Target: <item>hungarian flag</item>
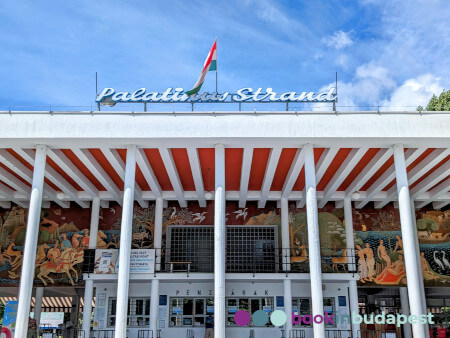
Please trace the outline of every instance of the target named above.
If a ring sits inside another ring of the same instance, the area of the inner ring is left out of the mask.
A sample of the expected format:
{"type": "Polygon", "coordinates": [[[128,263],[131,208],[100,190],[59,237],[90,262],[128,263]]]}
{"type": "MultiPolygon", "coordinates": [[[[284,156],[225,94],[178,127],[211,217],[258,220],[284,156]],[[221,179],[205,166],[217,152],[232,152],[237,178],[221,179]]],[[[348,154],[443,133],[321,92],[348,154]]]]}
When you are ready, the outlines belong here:
{"type": "Polygon", "coordinates": [[[190,96],[197,94],[200,90],[203,83],[206,77],[207,72],[210,71],[216,71],[217,69],[217,39],[216,39],[208,54],[208,55],[205,61],[203,69],[200,76],[192,89],[186,92],[187,95],[190,96]]]}

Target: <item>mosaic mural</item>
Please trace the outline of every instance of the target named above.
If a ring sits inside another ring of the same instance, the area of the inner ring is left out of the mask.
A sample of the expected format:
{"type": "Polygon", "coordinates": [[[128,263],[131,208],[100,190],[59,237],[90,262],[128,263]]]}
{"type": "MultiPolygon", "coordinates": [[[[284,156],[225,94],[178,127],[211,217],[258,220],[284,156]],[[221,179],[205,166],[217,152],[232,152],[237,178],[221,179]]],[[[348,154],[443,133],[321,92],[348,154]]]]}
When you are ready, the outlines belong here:
{"type": "MultiPolygon", "coordinates": [[[[363,285],[404,285],[406,281],[405,268],[398,210],[388,206],[381,210],[368,208],[353,210],[356,252],[346,252],[345,225],[343,209],[336,209],[333,204],[329,204],[319,210],[320,246],[324,263],[322,267],[324,272],[340,271],[350,269],[348,263],[351,255],[356,256],[361,277],[359,284],[363,285]]],[[[67,210],[54,205],[48,209],[42,210],[40,224],[36,264],[35,285],[74,285],[82,283],[81,266],[83,259],[83,250],[89,246],[89,236],[90,210],[73,206],[67,210]]],[[[425,210],[416,212],[417,222],[417,232],[420,244],[422,271],[426,285],[443,286],[450,282],[450,211],[441,211],[425,210]]],[[[15,207],[10,210],[0,210],[0,285],[19,285],[27,210],[19,207],[15,207]]],[[[258,209],[256,203],[248,202],[246,208],[239,208],[237,202],[228,202],[226,208],[226,224],[231,225],[278,225],[279,245],[281,249],[281,221],[280,210],[276,207],[276,203],[268,202],[264,209],[258,209]]],[[[282,248],[290,253],[291,270],[300,272],[308,270],[308,244],[306,211],[291,204],[289,208],[290,238],[289,248],[282,248]]],[[[163,211],[163,243],[165,243],[166,228],[171,225],[212,225],[214,216],[214,203],[209,201],[206,208],[200,208],[197,203],[189,203],[188,208],[181,208],[175,203],[170,204],[163,211]]],[[[101,208],[97,247],[104,249],[118,249],[120,242],[121,206],[112,202],[109,208],[101,208]]],[[[155,206],[152,202],[148,208],[135,207],[133,219],[132,249],[153,248],[155,206]]]]}

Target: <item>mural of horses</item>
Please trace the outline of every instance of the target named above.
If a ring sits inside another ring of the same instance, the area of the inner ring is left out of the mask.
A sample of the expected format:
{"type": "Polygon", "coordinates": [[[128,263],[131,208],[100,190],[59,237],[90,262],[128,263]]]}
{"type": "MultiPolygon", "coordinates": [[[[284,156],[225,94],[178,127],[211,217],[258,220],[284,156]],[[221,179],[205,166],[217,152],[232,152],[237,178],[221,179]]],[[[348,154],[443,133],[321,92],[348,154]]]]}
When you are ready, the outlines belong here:
{"type": "Polygon", "coordinates": [[[56,264],[50,261],[46,261],[42,262],[39,266],[40,271],[37,276],[43,283],[46,287],[48,284],[46,278],[50,283],[54,284],[56,282],[48,275],[51,273],[65,273],[69,278],[71,285],[75,285],[71,272],[73,271],[75,275],[75,280],[79,279],[78,278],[78,273],[73,266],[82,262],[84,258],[84,254],[83,250],[79,250],[71,248],[65,250],[62,254],[59,262],[56,264]]]}

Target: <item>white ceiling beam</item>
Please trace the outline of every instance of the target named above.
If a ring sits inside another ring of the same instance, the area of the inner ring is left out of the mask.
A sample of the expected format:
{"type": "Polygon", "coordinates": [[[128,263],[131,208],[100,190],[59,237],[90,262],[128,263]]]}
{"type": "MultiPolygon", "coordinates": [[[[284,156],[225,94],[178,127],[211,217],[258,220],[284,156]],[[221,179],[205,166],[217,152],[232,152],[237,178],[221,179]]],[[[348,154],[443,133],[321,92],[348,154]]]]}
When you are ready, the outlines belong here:
{"type": "MultiPolygon", "coordinates": [[[[353,192],[359,191],[374,174],[379,170],[381,166],[385,164],[386,162],[393,154],[392,148],[383,148],[378,151],[375,155],[352,182],[350,183],[345,192],[345,198],[351,198],[353,192]]],[[[344,204],[344,200],[336,202],[336,208],[343,208],[344,204]]]]}
{"type": "Polygon", "coordinates": [[[94,176],[111,195],[113,199],[120,205],[122,205],[122,194],[120,190],[114,182],[99,163],[88,149],[71,149],[74,153],[83,163],[94,176]]]}
{"type": "MultiPolygon", "coordinates": [[[[316,185],[320,182],[329,166],[335,157],[337,153],[339,150],[339,148],[326,148],[323,152],[316,166],[316,185]]],[[[297,208],[302,208],[305,206],[306,200],[306,192],[304,187],[303,192],[303,196],[304,196],[301,200],[297,201],[297,208]]]]}
{"type": "Polygon", "coordinates": [[[241,170],[240,187],[239,208],[244,208],[246,204],[246,198],[248,190],[249,181],[251,169],[252,160],[253,156],[253,148],[250,148],[246,147],[243,152],[243,156],[241,170]]]}
{"type": "MultiPolygon", "coordinates": [[[[11,154],[4,149],[0,149],[0,161],[9,167],[9,168],[26,181],[31,184],[33,176],[33,171],[28,168],[11,154]]],[[[60,200],[57,196],[58,192],[54,189],[44,182],[44,195],[59,205],[64,208],[68,208],[70,205],[70,203],[65,203],[60,200]]],[[[11,185],[14,189],[19,190],[15,187],[11,185]]],[[[31,188],[27,187],[30,192],[31,188]]],[[[15,182],[20,181],[19,179],[15,182]]],[[[9,183],[5,182],[9,185],[9,183]]]]}
{"type": "Polygon", "coordinates": [[[342,183],[347,177],[364,155],[369,148],[365,148],[352,149],[345,159],[341,164],[336,172],[330,181],[327,185],[324,191],[324,197],[318,204],[318,208],[323,208],[329,200],[329,199],[337,190],[342,183]]]}
{"type": "Polygon", "coordinates": [[[296,153],[289,170],[282,188],[282,198],[287,198],[290,194],[299,175],[304,164],[305,155],[304,151],[300,148],[301,149],[297,149],[296,153]]]}
{"type": "Polygon", "coordinates": [[[11,209],[11,202],[6,202],[6,201],[4,202],[0,202],[0,207],[4,209],[11,209]]]}
{"type": "Polygon", "coordinates": [[[0,195],[4,196],[7,199],[24,208],[28,208],[28,203],[20,200],[15,197],[15,191],[11,189],[2,183],[0,181],[0,195]]]}
{"type": "MultiPolygon", "coordinates": [[[[359,209],[365,206],[367,203],[371,201],[371,197],[379,192],[391,182],[395,179],[395,166],[391,165],[369,188],[366,192],[366,197],[361,201],[356,204],[355,203],[355,207],[359,209]]],[[[412,163],[412,161],[416,159],[423,152],[423,148],[415,149],[409,148],[405,153],[405,158],[406,166],[412,163]],[[412,155],[416,153],[417,157],[412,155]]]]}
{"type": "Polygon", "coordinates": [[[150,188],[158,199],[162,196],[162,190],[160,185],[143,149],[137,149],[136,156],[136,161],[140,169],[150,188]]]}
{"type": "Polygon", "coordinates": [[[432,205],[433,205],[433,209],[441,209],[448,205],[450,202],[450,200],[446,200],[446,201],[437,202],[433,202],[432,205]]]}
{"type": "Polygon", "coordinates": [[[417,200],[417,196],[422,193],[427,191],[450,175],[450,161],[447,161],[434,171],[428,176],[411,189],[410,190],[410,194],[412,199],[417,200]]]}
{"type": "MultiPolygon", "coordinates": [[[[108,191],[100,191],[100,196],[101,202],[105,201],[105,205],[102,204],[102,208],[107,207],[107,202],[114,201],[113,197],[108,191]]],[[[240,191],[226,191],[226,200],[240,201],[240,191]]],[[[338,191],[330,198],[330,202],[340,203],[345,197],[345,191],[338,191]]],[[[162,198],[166,201],[177,201],[177,197],[174,191],[163,191],[162,198]]],[[[183,195],[186,201],[197,201],[197,195],[196,191],[184,191],[183,195]]],[[[280,191],[270,191],[267,200],[274,201],[280,201],[282,192],[280,191]]],[[[288,199],[292,201],[298,201],[302,199],[303,195],[303,191],[294,191],[289,195],[288,199]]],[[[248,194],[247,199],[253,201],[258,201],[261,197],[261,191],[249,191],[248,194]]],[[[143,191],[142,196],[145,201],[153,201],[157,199],[153,192],[149,190],[150,191],[143,191]]],[[[386,192],[380,191],[371,198],[372,201],[376,202],[385,200],[387,196],[386,192]]],[[[22,202],[27,206],[29,197],[23,195],[18,192],[14,192],[14,198],[22,202]]],[[[429,192],[424,192],[415,197],[416,203],[430,199],[430,195],[429,192]]],[[[83,191],[80,191],[78,195],[78,199],[88,202],[92,201],[90,195],[83,191]]],[[[433,200],[433,202],[442,202],[450,199],[450,192],[447,192],[433,200]]],[[[0,201],[12,201],[10,197],[4,197],[0,192],[0,201]]],[[[322,199],[324,195],[323,191],[318,191],[317,194],[318,199],[322,199]]],[[[68,196],[62,199],[63,202],[67,203],[71,201],[68,196]]],[[[365,192],[360,192],[361,198],[362,200],[366,196],[365,192]]],[[[44,199],[45,203],[49,203],[48,199],[44,199]]],[[[214,200],[212,198],[206,200],[214,200]]]]}
{"type": "MultiPolygon", "coordinates": [[[[78,204],[83,208],[89,208],[89,203],[82,201],[78,198],[78,191],[63,177],[55,170],[49,165],[47,165],[44,174],[45,176],[61,189],[61,191],[70,196],[72,200],[78,204]]],[[[13,150],[27,162],[34,166],[34,151],[30,149],[14,148],[13,150]]],[[[47,153],[49,155],[49,148],[47,153]]]]}
{"type": "Polygon", "coordinates": [[[82,189],[90,194],[92,198],[97,198],[99,194],[99,190],[95,186],[73,163],[60,149],[48,149],[48,155],[61,169],[65,171],[65,173],[73,179],[82,189]]]}
{"type": "MultiPolygon", "coordinates": [[[[388,197],[386,200],[379,202],[376,203],[374,207],[378,209],[383,207],[392,201],[396,200],[397,192],[396,184],[395,184],[390,188],[388,190],[388,197]]],[[[406,158],[406,168],[410,165],[420,156],[428,149],[426,148],[417,148],[407,160],[406,158]]],[[[410,186],[411,176],[413,180],[418,178],[415,178],[416,174],[417,174],[417,170],[415,175],[413,171],[413,174],[407,173],[408,181],[410,186]]],[[[423,163],[423,160],[420,162],[423,163]]]]}
{"type": "Polygon", "coordinates": [[[206,207],[205,193],[202,174],[200,161],[197,148],[187,148],[187,151],[191,169],[192,174],[198,198],[198,202],[200,207],[206,207]]]}
{"type": "Polygon", "coordinates": [[[270,188],[272,184],[274,176],[277,166],[281,153],[282,149],[281,147],[276,147],[271,149],[266,169],[263,181],[261,192],[262,195],[260,200],[258,202],[258,208],[264,208],[267,200],[267,196],[269,195],[270,188]]]}
{"type": "MultiPolygon", "coordinates": [[[[116,149],[102,148],[100,149],[106,158],[110,163],[118,175],[119,175],[123,181],[125,177],[125,164],[116,149]]],[[[148,207],[148,203],[142,199],[142,190],[136,182],[135,184],[135,192],[134,196],[139,205],[144,208],[148,207]]]]}
{"type": "MultiPolygon", "coordinates": [[[[411,185],[417,181],[421,177],[450,154],[450,150],[441,148],[439,149],[435,149],[418,164],[407,173],[408,180],[408,184],[411,185]]],[[[394,185],[388,189],[388,198],[384,201],[377,204],[376,208],[381,208],[391,201],[396,200],[397,196],[397,192],[396,185],[394,185]]]]}
{"type": "Polygon", "coordinates": [[[164,163],[165,167],[173,188],[177,197],[180,207],[188,207],[183,193],[183,188],[173,159],[172,152],[167,148],[159,148],[160,155],[164,163]]]}
{"type": "Polygon", "coordinates": [[[440,196],[444,195],[446,193],[450,190],[450,180],[448,177],[446,180],[442,182],[437,186],[427,193],[431,194],[430,195],[430,198],[417,204],[417,208],[421,208],[430,203],[434,200],[440,196]]]}

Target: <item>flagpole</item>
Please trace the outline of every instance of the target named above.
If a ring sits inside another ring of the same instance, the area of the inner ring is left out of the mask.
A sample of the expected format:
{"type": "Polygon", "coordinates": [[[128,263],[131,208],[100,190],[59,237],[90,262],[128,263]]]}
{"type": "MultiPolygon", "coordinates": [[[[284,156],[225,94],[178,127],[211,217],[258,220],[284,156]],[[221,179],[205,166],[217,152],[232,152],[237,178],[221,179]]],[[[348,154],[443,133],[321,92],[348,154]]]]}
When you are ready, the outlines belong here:
{"type": "MultiPolygon", "coordinates": [[[[216,57],[216,92],[217,94],[218,92],[218,61],[216,57]]],[[[217,57],[217,36],[216,38],[216,55],[217,57]]]]}

